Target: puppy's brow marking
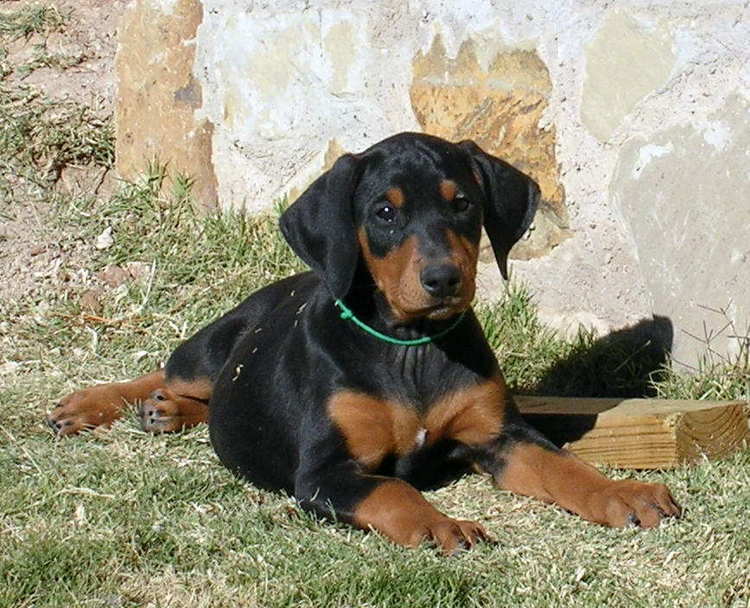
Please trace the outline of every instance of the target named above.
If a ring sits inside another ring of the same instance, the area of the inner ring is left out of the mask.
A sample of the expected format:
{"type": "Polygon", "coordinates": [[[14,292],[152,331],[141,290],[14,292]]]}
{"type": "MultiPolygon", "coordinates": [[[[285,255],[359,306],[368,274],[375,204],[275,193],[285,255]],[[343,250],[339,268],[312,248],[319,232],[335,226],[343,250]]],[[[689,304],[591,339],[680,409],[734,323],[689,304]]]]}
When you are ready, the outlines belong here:
{"type": "Polygon", "coordinates": [[[457,191],[457,184],[452,180],[442,180],[439,185],[439,190],[442,197],[447,201],[453,201],[456,195],[457,191]]]}
{"type": "Polygon", "coordinates": [[[405,201],[405,196],[402,189],[398,187],[390,187],[386,192],[386,198],[390,203],[396,207],[402,207],[405,201]]]}

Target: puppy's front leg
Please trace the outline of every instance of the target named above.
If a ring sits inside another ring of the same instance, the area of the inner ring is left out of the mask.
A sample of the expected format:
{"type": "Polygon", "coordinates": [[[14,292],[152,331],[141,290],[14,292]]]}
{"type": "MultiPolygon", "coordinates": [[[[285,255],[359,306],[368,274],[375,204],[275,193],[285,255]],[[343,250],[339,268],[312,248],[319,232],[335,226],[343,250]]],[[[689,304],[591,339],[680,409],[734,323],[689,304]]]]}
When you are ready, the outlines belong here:
{"type": "Polygon", "coordinates": [[[302,506],[325,516],[345,521],[363,529],[374,529],[400,545],[415,547],[426,541],[434,542],[443,553],[449,555],[460,549],[473,547],[478,541],[488,538],[484,528],[478,523],[453,519],[439,512],[413,486],[399,479],[365,474],[358,471],[355,463],[347,462],[331,468],[327,467],[324,475],[305,474],[298,479],[295,493],[302,506]]]}
{"type": "Polygon", "coordinates": [[[486,468],[491,472],[498,487],[554,503],[590,521],[614,527],[636,525],[645,528],[656,527],[663,518],[680,516],[681,510],[665,485],[658,483],[648,483],[631,480],[610,480],[594,468],[569,452],[557,448],[521,422],[513,431],[511,440],[507,434],[499,439],[491,450],[492,455],[486,468]]]}

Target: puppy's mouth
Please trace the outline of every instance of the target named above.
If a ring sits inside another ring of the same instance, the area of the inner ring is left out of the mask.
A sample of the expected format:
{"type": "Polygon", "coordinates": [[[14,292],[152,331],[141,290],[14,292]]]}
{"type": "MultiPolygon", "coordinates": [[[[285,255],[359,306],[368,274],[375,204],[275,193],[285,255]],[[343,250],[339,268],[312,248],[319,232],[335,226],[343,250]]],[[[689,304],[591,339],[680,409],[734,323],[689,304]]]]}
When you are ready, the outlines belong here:
{"type": "Polygon", "coordinates": [[[470,301],[460,297],[448,297],[429,305],[411,309],[401,309],[398,316],[405,320],[414,320],[422,318],[438,321],[447,319],[463,312],[469,307],[470,301]]]}
{"type": "Polygon", "coordinates": [[[438,305],[429,309],[423,316],[431,320],[444,320],[462,312],[466,308],[453,305],[438,305]]]}

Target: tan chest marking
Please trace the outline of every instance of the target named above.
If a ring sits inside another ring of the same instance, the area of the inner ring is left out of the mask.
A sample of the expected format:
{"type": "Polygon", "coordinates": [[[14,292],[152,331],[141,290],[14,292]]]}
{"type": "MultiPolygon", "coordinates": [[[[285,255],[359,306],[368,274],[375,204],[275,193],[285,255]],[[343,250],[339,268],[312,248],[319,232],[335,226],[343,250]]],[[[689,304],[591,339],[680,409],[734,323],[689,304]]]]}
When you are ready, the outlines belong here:
{"type": "Polygon", "coordinates": [[[505,407],[509,394],[504,381],[500,376],[475,385],[447,394],[429,408],[425,421],[425,427],[428,432],[428,444],[440,438],[453,439],[468,445],[476,445],[488,442],[499,434],[502,428],[505,407]]]}
{"type": "Polygon", "coordinates": [[[388,454],[404,455],[413,449],[420,426],[418,418],[414,412],[395,402],[380,399],[361,393],[350,391],[341,391],[332,396],[328,404],[328,414],[344,436],[350,454],[367,469],[376,469],[388,454]]]}
{"type": "Polygon", "coordinates": [[[389,454],[403,456],[425,445],[430,445],[441,439],[453,439],[469,445],[476,445],[488,442],[498,435],[501,429],[505,405],[508,394],[502,378],[494,379],[448,394],[431,406],[424,416],[419,416],[414,409],[395,401],[380,399],[365,394],[352,391],[341,391],[332,396],[328,404],[328,412],[331,418],[344,437],[350,455],[368,470],[375,470],[389,454]]]}

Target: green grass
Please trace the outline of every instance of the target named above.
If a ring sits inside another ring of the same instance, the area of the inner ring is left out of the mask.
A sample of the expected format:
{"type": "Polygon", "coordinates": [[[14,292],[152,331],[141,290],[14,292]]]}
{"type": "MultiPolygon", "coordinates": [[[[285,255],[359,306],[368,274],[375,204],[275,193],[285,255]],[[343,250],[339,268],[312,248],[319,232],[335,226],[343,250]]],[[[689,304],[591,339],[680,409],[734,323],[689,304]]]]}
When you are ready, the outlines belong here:
{"type": "MultiPolygon", "coordinates": [[[[91,382],[123,378],[154,369],[178,342],[257,287],[302,268],[279,236],[274,213],[251,219],[236,214],[202,215],[191,208],[188,180],[178,178],[165,195],[163,170],[155,166],[140,183],[124,185],[109,199],[55,197],[47,228],[70,254],[66,285],[49,284],[12,302],[1,301],[0,346],[6,369],[0,380],[3,425],[0,440],[0,606],[452,606],[748,606],[750,545],[746,522],[750,499],[750,453],[664,473],[640,473],[636,477],[667,483],[688,509],[685,519],[648,532],[604,529],[584,522],[556,508],[492,489],[487,479],[475,475],[427,496],[440,508],[453,516],[478,519],[498,542],[448,560],[427,546],[415,551],[398,548],[378,536],[319,521],[299,511],[289,498],[265,492],[234,479],[214,458],[205,427],[170,436],[147,436],[130,416],[106,430],[54,442],[41,417],[57,396],[91,382]],[[102,309],[96,316],[81,309],[80,296],[96,282],[90,277],[102,268],[137,261],[149,270],[143,276],[100,294],[102,309]],[[114,241],[101,251],[90,244],[109,227],[114,241]]],[[[499,305],[480,307],[480,315],[511,383],[527,390],[571,374],[565,385],[593,391],[597,377],[634,390],[653,372],[642,342],[610,343],[585,332],[568,342],[539,323],[529,291],[515,285],[499,305]]],[[[695,397],[704,390],[699,374],[677,386],[678,375],[667,368],[653,392],[695,397]]],[[[739,367],[706,370],[714,384],[726,386],[722,396],[747,396],[746,384],[735,382],[739,367]]]]}
{"type": "Polygon", "coordinates": [[[0,83],[0,192],[6,200],[13,196],[20,183],[45,192],[52,186],[65,167],[89,165],[96,167],[111,168],[114,160],[114,131],[110,118],[99,118],[91,109],[73,102],[52,100],[33,88],[20,85],[4,85],[0,83]]]}

